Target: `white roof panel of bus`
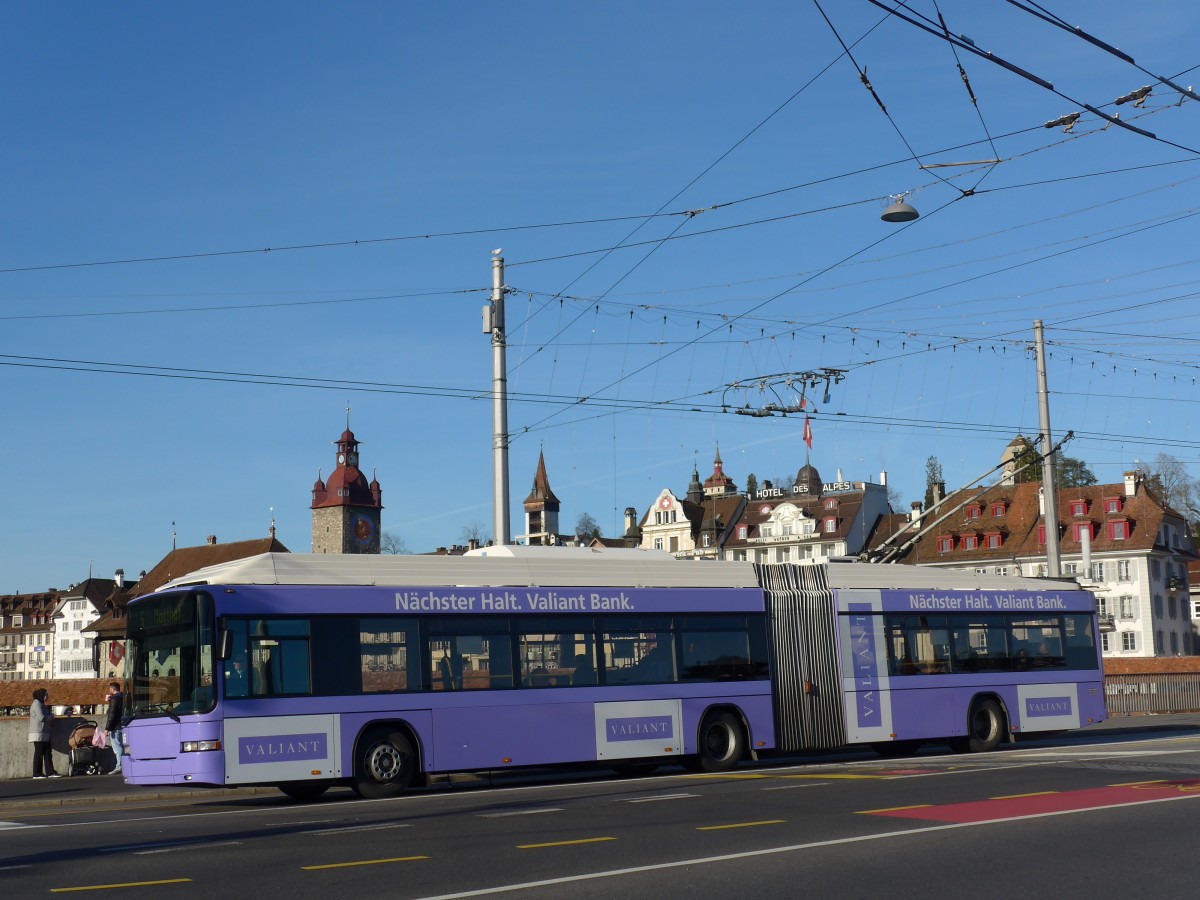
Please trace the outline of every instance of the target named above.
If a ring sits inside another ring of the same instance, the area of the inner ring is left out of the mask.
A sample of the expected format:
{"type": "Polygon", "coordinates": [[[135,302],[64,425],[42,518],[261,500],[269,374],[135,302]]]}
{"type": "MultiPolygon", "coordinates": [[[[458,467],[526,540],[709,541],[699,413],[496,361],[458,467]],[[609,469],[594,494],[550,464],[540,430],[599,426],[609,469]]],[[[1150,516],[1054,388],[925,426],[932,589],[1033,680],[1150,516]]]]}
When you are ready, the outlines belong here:
{"type": "MultiPolygon", "coordinates": [[[[750,562],[677,560],[666,552],[629,549],[504,546],[484,548],[464,556],[352,555],[330,554],[264,554],[200,569],[167,583],[161,590],[196,584],[290,584],[307,585],[356,584],[385,586],[543,586],[759,588],[753,566],[750,562]]],[[[838,560],[824,566],[829,587],[836,589],[965,590],[1078,590],[1076,581],[981,574],[966,570],[888,564],[884,565],[838,560]]]]}

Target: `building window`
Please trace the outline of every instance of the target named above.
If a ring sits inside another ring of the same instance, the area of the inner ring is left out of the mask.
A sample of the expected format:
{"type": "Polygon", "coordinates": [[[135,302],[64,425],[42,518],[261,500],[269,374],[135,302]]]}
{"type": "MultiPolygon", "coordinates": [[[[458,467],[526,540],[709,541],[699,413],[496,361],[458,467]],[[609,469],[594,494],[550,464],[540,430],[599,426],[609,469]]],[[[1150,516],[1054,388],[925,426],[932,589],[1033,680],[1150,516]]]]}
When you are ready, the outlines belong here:
{"type": "Polygon", "coordinates": [[[663,538],[657,536],[654,540],[654,549],[659,550],[664,550],[664,545],[663,538]]]}
{"type": "Polygon", "coordinates": [[[771,526],[765,524],[760,527],[760,535],[765,538],[773,536],[773,530],[771,526]]]}
{"type": "Polygon", "coordinates": [[[1008,566],[996,566],[993,574],[1000,576],[1008,576],[1010,571],[1008,566]]]}
{"type": "Polygon", "coordinates": [[[1132,580],[1132,566],[1130,560],[1119,560],[1117,563],[1117,575],[1118,581],[1128,582],[1132,580]]]}
{"type": "Polygon", "coordinates": [[[992,533],[988,533],[985,538],[986,546],[989,549],[999,549],[1002,545],[1002,535],[996,531],[992,533]]]}
{"type": "Polygon", "coordinates": [[[1006,514],[1006,503],[996,503],[991,506],[991,515],[994,517],[1004,517],[1006,514]]]}
{"type": "Polygon", "coordinates": [[[824,531],[827,533],[832,533],[837,531],[837,519],[833,517],[829,517],[824,520],[824,531]]]}
{"type": "Polygon", "coordinates": [[[1046,545],[1046,530],[1045,525],[1038,525],[1038,541],[1039,545],[1046,545]]]}
{"type": "Polygon", "coordinates": [[[1089,575],[1090,580],[1095,583],[1101,583],[1105,581],[1104,574],[1104,563],[1101,562],[1091,563],[1089,575]]]}
{"type": "Polygon", "coordinates": [[[1173,632],[1170,635],[1170,651],[1172,655],[1176,655],[1178,652],[1178,637],[1177,633],[1173,632]]]}
{"type": "Polygon", "coordinates": [[[1077,500],[1073,501],[1070,501],[1070,514],[1073,516],[1082,516],[1087,514],[1087,502],[1083,500],[1077,500]]]}
{"type": "Polygon", "coordinates": [[[1161,575],[1161,570],[1160,561],[1157,559],[1151,559],[1150,566],[1151,575],[1154,580],[1159,580],[1161,575]]]}
{"type": "Polygon", "coordinates": [[[1127,651],[1137,651],[1137,632],[1127,631],[1122,633],[1122,650],[1127,651]]]}
{"type": "Polygon", "coordinates": [[[946,553],[953,550],[953,537],[939,537],[937,540],[937,548],[939,553],[946,553]]]}
{"type": "Polygon", "coordinates": [[[1169,594],[1167,600],[1168,617],[1172,619],[1177,619],[1177,606],[1175,594],[1169,594]]]}
{"type": "Polygon", "coordinates": [[[975,504],[966,507],[966,518],[970,520],[979,519],[982,515],[982,506],[975,504]]]}
{"type": "Polygon", "coordinates": [[[747,538],[748,532],[748,526],[744,525],[740,525],[738,528],[738,538],[743,540],[747,538]]]}
{"type": "Polygon", "coordinates": [[[1125,540],[1128,536],[1128,524],[1127,520],[1115,520],[1107,523],[1108,531],[1108,537],[1113,540],[1125,540]]]}
{"type": "Polygon", "coordinates": [[[978,536],[974,535],[964,535],[961,539],[961,550],[974,550],[978,549],[978,536]]]}
{"type": "Polygon", "coordinates": [[[1097,614],[1102,617],[1107,615],[1108,598],[1106,597],[1097,595],[1096,599],[1097,605],[1097,614]]]}
{"type": "Polygon", "coordinates": [[[1105,632],[1101,634],[1101,646],[1102,652],[1107,653],[1111,651],[1110,642],[1110,633],[1105,632]]]}
{"type": "Polygon", "coordinates": [[[839,502],[836,498],[829,498],[824,501],[824,508],[829,510],[833,510],[838,508],[839,502]]]}
{"type": "Polygon", "coordinates": [[[1090,538],[1094,537],[1091,521],[1090,522],[1076,523],[1072,524],[1072,540],[1078,542],[1082,543],[1084,533],[1090,538]]]}
{"type": "Polygon", "coordinates": [[[1079,564],[1075,562],[1062,563],[1062,571],[1064,575],[1068,575],[1073,577],[1079,574],[1079,564]]]}
{"type": "Polygon", "coordinates": [[[1161,619],[1163,616],[1163,605],[1162,596],[1156,594],[1153,599],[1153,614],[1156,619],[1161,619]]]}
{"type": "Polygon", "coordinates": [[[1117,514],[1121,512],[1122,508],[1122,503],[1120,498],[1114,497],[1112,498],[1104,498],[1104,508],[1106,513],[1111,514],[1117,514]]]}
{"type": "Polygon", "coordinates": [[[1122,619],[1131,620],[1136,617],[1136,608],[1133,595],[1122,595],[1118,600],[1118,611],[1119,615],[1122,619]]]}

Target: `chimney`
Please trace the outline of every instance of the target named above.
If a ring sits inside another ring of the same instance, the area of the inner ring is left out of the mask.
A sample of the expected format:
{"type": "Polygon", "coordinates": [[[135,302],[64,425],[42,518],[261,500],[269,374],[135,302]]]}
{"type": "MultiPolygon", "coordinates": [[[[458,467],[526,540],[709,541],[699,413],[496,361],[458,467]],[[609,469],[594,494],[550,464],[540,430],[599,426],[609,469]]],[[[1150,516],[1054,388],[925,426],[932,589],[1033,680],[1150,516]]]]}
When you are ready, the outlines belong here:
{"type": "Polygon", "coordinates": [[[911,506],[910,521],[914,523],[920,522],[922,515],[923,503],[920,501],[912,501],[911,506]]]}
{"type": "Polygon", "coordinates": [[[480,543],[479,539],[475,538],[469,538],[467,550],[475,550],[480,548],[480,543]]]}
{"type": "Polygon", "coordinates": [[[121,590],[124,586],[124,570],[120,568],[115,570],[114,578],[115,586],[121,590]]]}
{"type": "Polygon", "coordinates": [[[1135,471],[1124,472],[1125,496],[1131,498],[1135,496],[1137,491],[1137,486],[1139,479],[1139,473],[1135,471]]]}
{"type": "Polygon", "coordinates": [[[887,474],[886,470],[881,471],[879,478],[879,485],[886,487],[887,485],[887,474]]]}
{"type": "Polygon", "coordinates": [[[217,545],[217,535],[208,535],[206,539],[207,545],[217,545]]]}
{"type": "Polygon", "coordinates": [[[843,481],[843,473],[840,467],[836,471],[837,479],[836,479],[839,483],[843,481]]]}
{"type": "Polygon", "coordinates": [[[629,533],[633,529],[636,524],[637,518],[637,510],[633,507],[627,507],[624,512],[625,529],[625,533],[629,533]]]}
{"type": "Polygon", "coordinates": [[[939,503],[945,498],[946,494],[945,482],[940,481],[934,483],[932,486],[932,495],[933,505],[937,505],[939,503]]]}

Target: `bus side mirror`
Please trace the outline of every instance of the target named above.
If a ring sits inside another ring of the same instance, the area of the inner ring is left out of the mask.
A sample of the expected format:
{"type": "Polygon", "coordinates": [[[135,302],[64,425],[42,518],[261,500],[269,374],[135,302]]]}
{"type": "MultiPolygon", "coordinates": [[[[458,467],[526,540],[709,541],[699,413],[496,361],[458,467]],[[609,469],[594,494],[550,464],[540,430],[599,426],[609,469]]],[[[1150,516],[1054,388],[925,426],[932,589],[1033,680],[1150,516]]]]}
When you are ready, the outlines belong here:
{"type": "Polygon", "coordinates": [[[231,632],[223,627],[218,631],[217,652],[218,658],[223,661],[229,660],[232,656],[233,637],[231,632]]]}

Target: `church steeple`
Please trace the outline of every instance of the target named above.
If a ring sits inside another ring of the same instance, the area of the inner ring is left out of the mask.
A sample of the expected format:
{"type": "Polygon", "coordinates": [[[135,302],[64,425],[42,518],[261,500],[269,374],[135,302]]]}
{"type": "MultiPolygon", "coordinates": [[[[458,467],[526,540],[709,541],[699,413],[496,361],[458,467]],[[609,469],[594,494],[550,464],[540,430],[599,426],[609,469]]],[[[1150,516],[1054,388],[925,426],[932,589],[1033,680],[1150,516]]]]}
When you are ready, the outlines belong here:
{"type": "Polygon", "coordinates": [[[560,502],[550,487],[543,453],[539,450],[539,458],[531,492],[524,502],[525,516],[525,538],[530,545],[556,545],[558,540],[560,502]]]}
{"type": "Polygon", "coordinates": [[[705,480],[703,487],[705,496],[722,496],[735,494],[737,490],[736,486],[732,479],[723,473],[723,462],[721,458],[718,445],[716,449],[713,474],[705,480]]]}

